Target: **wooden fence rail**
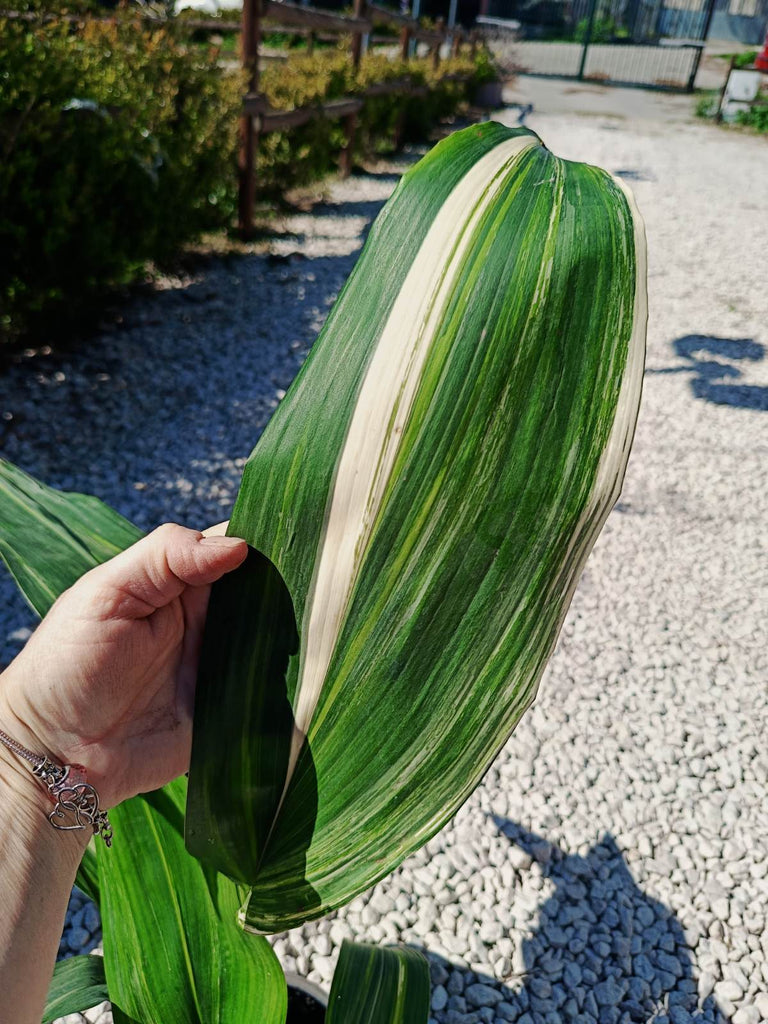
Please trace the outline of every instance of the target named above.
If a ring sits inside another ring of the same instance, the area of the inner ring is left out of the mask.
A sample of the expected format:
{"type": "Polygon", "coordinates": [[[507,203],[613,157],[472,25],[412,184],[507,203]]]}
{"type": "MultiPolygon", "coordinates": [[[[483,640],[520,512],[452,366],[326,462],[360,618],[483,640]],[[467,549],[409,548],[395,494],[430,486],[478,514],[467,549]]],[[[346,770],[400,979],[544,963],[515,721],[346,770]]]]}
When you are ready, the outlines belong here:
{"type": "MultiPolygon", "coordinates": [[[[366,0],[354,0],[352,16],[338,14],[309,6],[300,6],[285,0],[243,0],[241,30],[241,61],[247,75],[247,93],[244,99],[240,126],[241,142],[239,164],[239,231],[246,236],[252,232],[255,195],[255,165],[259,136],[270,131],[286,130],[304,124],[318,116],[343,120],[345,141],[339,163],[342,176],[350,174],[357,119],[366,97],[401,92],[416,96],[426,92],[423,88],[416,87],[407,79],[374,83],[359,97],[344,98],[292,110],[273,110],[259,90],[259,52],[263,24],[308,35],[308,49],[310,53],[317,34],[351,36],[351,57],[354,68],[359,67],[365,35],[369,37],[376,24],[400,28],[399,48],[401,60],[408,60],[411,40],[427,44],[434,68],[439,66],[441,45],[451,38],[451,55],[456,56],[463,42],[467,43],[473,56],[477,43],[477,35],[455,26],[449,33],[441,21],[433,31],[423,28],[418,21],[366,0]]],[[[216,23],[190,24],[211,29],[216,23]]]]}
{"type": "MultiPolygon", "coordinates": [[[[373,83],[359,96],[342,98],[292,110],[273,110],[259,88],[259,53],[263,25],[307,36],[307,50],[311,53],[316,40],[349,35],[351,39],[351,57],[354,68],[359,66],[365,36],[370,37],[376,25],[399,29],[399,39],[379,37],[372,38],[399,46],[400,59],[408,61],[412,40],[427,45],[434,69],[439,66],[441,46],[451,39],[451,56],[456,56],[464,43],[473,57],[480,37],[475,30],[468,32],[456,25],[448,31],[441,19],[433,30],[425,28],[416,20],[369,0],[353,0],[353,16],[345,15],[284,0],[243,0],[241,22],[201,18],[184,18],[183,27],[190,31],[241,34],[241,64],[246,71],[247,92],[243,99],[240,118],[239,185],[239,230],[246,236],[252,232],[255,195],[255,166],[259,135],[297,127],[320,116],[343,121],[345,141],[339,160],[341,175],[350,174],[358,115],[367,97],[401,93],[416,96],[426,95],[426,88],[413,83],[409,77],[373,83]]],[[[77,25],[90,21],[112,22],[115,18],[51,14],[43,20],[65,20],[77,25]]],[[[25,20],[37,19],[38,13],[0,9],[0,16],[25,20]]],[[[168,20],[150,12],[141,17],[144,23],[161,26],[168,20]]],[[[263,53],[262,60],[273,59],[275,55],[263,53]]]]}

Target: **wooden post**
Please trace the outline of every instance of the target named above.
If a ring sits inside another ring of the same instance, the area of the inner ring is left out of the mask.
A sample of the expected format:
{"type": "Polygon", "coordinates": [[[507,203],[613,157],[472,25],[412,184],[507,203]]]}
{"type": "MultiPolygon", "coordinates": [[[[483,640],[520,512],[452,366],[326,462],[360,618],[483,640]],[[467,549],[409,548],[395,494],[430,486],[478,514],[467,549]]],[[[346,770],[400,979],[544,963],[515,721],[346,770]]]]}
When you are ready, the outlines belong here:
{"type": "Polygon", "coordinates": [[[591,41],[597,5],[597,0],[591,0],[587,21],[585,34],[582,43],[582,49],[580,62],[577,79],[583,80],[585,75],[585,70],[588,52],[591,41]]]}
{"type": "MultiPolygon", "coordinates": [[[[240,233],[246,236],[253,230],[253,213],[255,194],[255,163],[258,140],[258,136],[252,115],[242,114],[240,122],[239,185],[239,213],[238,224],[240,233]]],[[[260,35],[260,0],[244,0],[242,15],[241,48],[241,63],[247,74],[247,87],[250,94],[257,93],[259,80],[258,51],[260,35]]]]}
{"type": "Polygon", "coordinates": [[[718,123],[722,122],[723,117],[722,113],[722,109],[731,73],[733,71],[735,64],[735,56],[731,56],[727,75],[719,94],[717,110],[715,115],[715,119],[718,123]]]}
{"type": "MultiPolygon", "coordinates": [[[[359,66],[362,50],[362,33],[355,31],[352,37],[352,63],[356,70],[359,66]]],[[[366,0],[354,0],[353,9],[353,16],[360,19],[364,16],[366,0]]]]}
{"type": "Polygon", "coordinates": [[[314,49],[316,34],[314,31],[310,31],[307,35],[307,56],[312,56],[314,49]]]}
{"type": "Polygon", "coordinates": [[[470,58],[474,59],[476,55],[477,45],[477,34],[474,29],[470,34],[470,58]]]}
{"type": "Polygon", "coordinates": [[[341,177],[346,178],[350,176],[352,169],[354,143],[357,124],[357,113],[353,113],[344,118],[345,140],[345,145],[341,152],[339,159],[339,168],[341,177]]]}
{"type": "Polygon", "coordinates": [[[436,31],[440,34],[441,39],[437,41],[432,50],[432,63],[434,71],[438,69],[440,61],[440,49],[443,37],[444,37],[444,20],[441,18],[437,20],[436,27],[436,31]]]}
{"type": "Polygon", "coordinates": [[[460,28],[454,31],[451,49],[451,57],[455,58],[455,57],[459,56],[463,33],[460,28]]]}
{"type": "Polygon", "coordinates": [[[401,31],[400,38],[400,54],[401,60],[406,61],[408,60],[410,47],[410,29],[408,25],[404,25],[401,31]]]}

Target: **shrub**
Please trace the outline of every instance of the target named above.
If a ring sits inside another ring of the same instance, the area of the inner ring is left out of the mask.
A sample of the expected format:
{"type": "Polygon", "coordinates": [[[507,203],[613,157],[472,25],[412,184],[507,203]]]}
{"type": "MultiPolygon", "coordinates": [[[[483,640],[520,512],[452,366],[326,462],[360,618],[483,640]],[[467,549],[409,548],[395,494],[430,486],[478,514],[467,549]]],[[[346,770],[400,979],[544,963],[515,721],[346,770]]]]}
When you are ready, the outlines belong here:
{"type": "MultiPolygon", "coordinates": [[[[35,0],[30,20],[0,19],[0,334],[16,333],[40,324],[40,315],[79,319],[106,285],[128,281],[149,260],[162,264],[185,242],[205,231],[230,225],[237,204],[238,117],[244,86],[242,74],[221,68],[219,50],[194,40],[183,16],[161,26],[142,21],[137,11],[119,10],[112,20],[50,18],[51,3],[35,0]]],[[[427,97],[400,93],[367,98],[359,120],[356,156],[391,146],[395,139],[422,135],[439,118],[453,113],[474,87],[494,72],[486,55],[444,61],[436,72],[427,60],[405,63],[367,54],[355,75],[347,42],[310,56],[299,53],[264,69],[260,85],[275,109],[290,109],[363,92],[372,82],[409,77],[414,85],[430,88],[427,97]],[[467,80],[450,80],[458,72],[467,80]]],[[[274,195],[332,172],[345,141],[343,123],[319,118],[293,131],[269,133],[260,138],[257,166],[261,194],[274,195]]],[[[89,0],[83,0],[78,13],[87,13],[89,0]]]]}
{"type": "Polygon", "coordinates": [[[707,118],[714,117],[718,108],[719,94],[719,90],[708,90],[700,95],[696,102],[695,113],[696,117],[707,118]]]}
{"type": "MultiPolygon", "coordinates": [[[[612,42],[617,39],[628,39],[628,30],[615,22],[611,16],[602,18],[596,18],[593,22],[589,39],[592,44],[612,42]]],[[[586,42],[589,23],[589,18],[583,18],[577,24],[574,37],[577,42],[586,42]]]]}
{"type": "MultiPolygon", "coordinates": [[[[469,99],[481,83],[497,78],[497,73],[489,56],[482,51],[474,58],[462,56],[442,61],[437,69],[433,69],[430,58],[405,62],[370,53],[364,56],[356,74],[349,58],[348,46],[343,43],[333,51],[291,57],[287,63],[268,66],[261,75],[260,86],[274,109],[289,109],[316,104],[344,96],[364,95],[368,87],[375,83],[408,80],[415,91],[428,88],[428,93],[402,91],[367,97],[358,118],[355,149],[356,157],[392,149],[397,141],[422,138],[439,119],[453,114],[469,99]]],[[[318,118],[308,124],[286,132],[272,132],[261,137],[257,162],[258,184],[262,194],[272,195],[309,182],[332,172],[345,139],[343,125],[337,121],[318,118]]]]}
{"type": "Polygon", "coordinates": [[[76,314],[105,283],[128,279],[146,259],[163,260],[190,235],[225,222],[231,217],[236,190],[237,109],[242,88],[239,74],[222,74],[213,51],[190,51],[172,27],[150,28],[124,12],[110,22],[90,20],[75,28],[66,20],[0,20],[0,266],[0,306],[5,330],[29,326],[39,311],[76,314]]]}
{"type": "Polygon", "coordinates": [[[754,105],[748,112],[739,112],[737,116],[737,123],[744,126],[752,128],[761,133],[768,132],[768,102],[754,105]]]}

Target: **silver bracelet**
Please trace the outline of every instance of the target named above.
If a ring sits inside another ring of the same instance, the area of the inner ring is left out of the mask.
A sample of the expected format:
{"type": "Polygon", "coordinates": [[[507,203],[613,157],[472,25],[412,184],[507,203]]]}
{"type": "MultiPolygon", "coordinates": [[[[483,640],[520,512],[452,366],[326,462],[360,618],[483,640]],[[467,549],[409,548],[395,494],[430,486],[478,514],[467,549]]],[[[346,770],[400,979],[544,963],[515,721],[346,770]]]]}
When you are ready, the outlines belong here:
{"type": "Polygon", "coordinates": [[[113,833],[106,811],[100,810],[98,792],[88,781],[85,768],[80,765],[60,765],[43,755],[34,753],[15,741],[0,729],[0,742],[14,753],[32,765],[32,772],[46,788],[55,808],[46,816],[55,829],[64,831],[83,830],[91,825],[94,835],[100,836],[107,846],[111,846],[113,833]],[[67,824],[68,816],[73,823],[67,824]]]}

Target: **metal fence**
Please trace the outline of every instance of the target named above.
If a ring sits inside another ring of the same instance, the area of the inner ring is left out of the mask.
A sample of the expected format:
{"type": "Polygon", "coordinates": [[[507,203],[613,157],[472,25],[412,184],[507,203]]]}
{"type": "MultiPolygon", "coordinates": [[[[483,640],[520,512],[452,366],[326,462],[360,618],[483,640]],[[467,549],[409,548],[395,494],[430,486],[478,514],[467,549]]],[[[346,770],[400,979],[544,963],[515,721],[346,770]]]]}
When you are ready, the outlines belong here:
{"type": "Polygon", "coordinates": [[[692,90],[712,14],[715,0],[489,0],[485,33],[493,39],[494,50],[503,52],[506,62],[522,72],[676,90],[692,90]]]}

